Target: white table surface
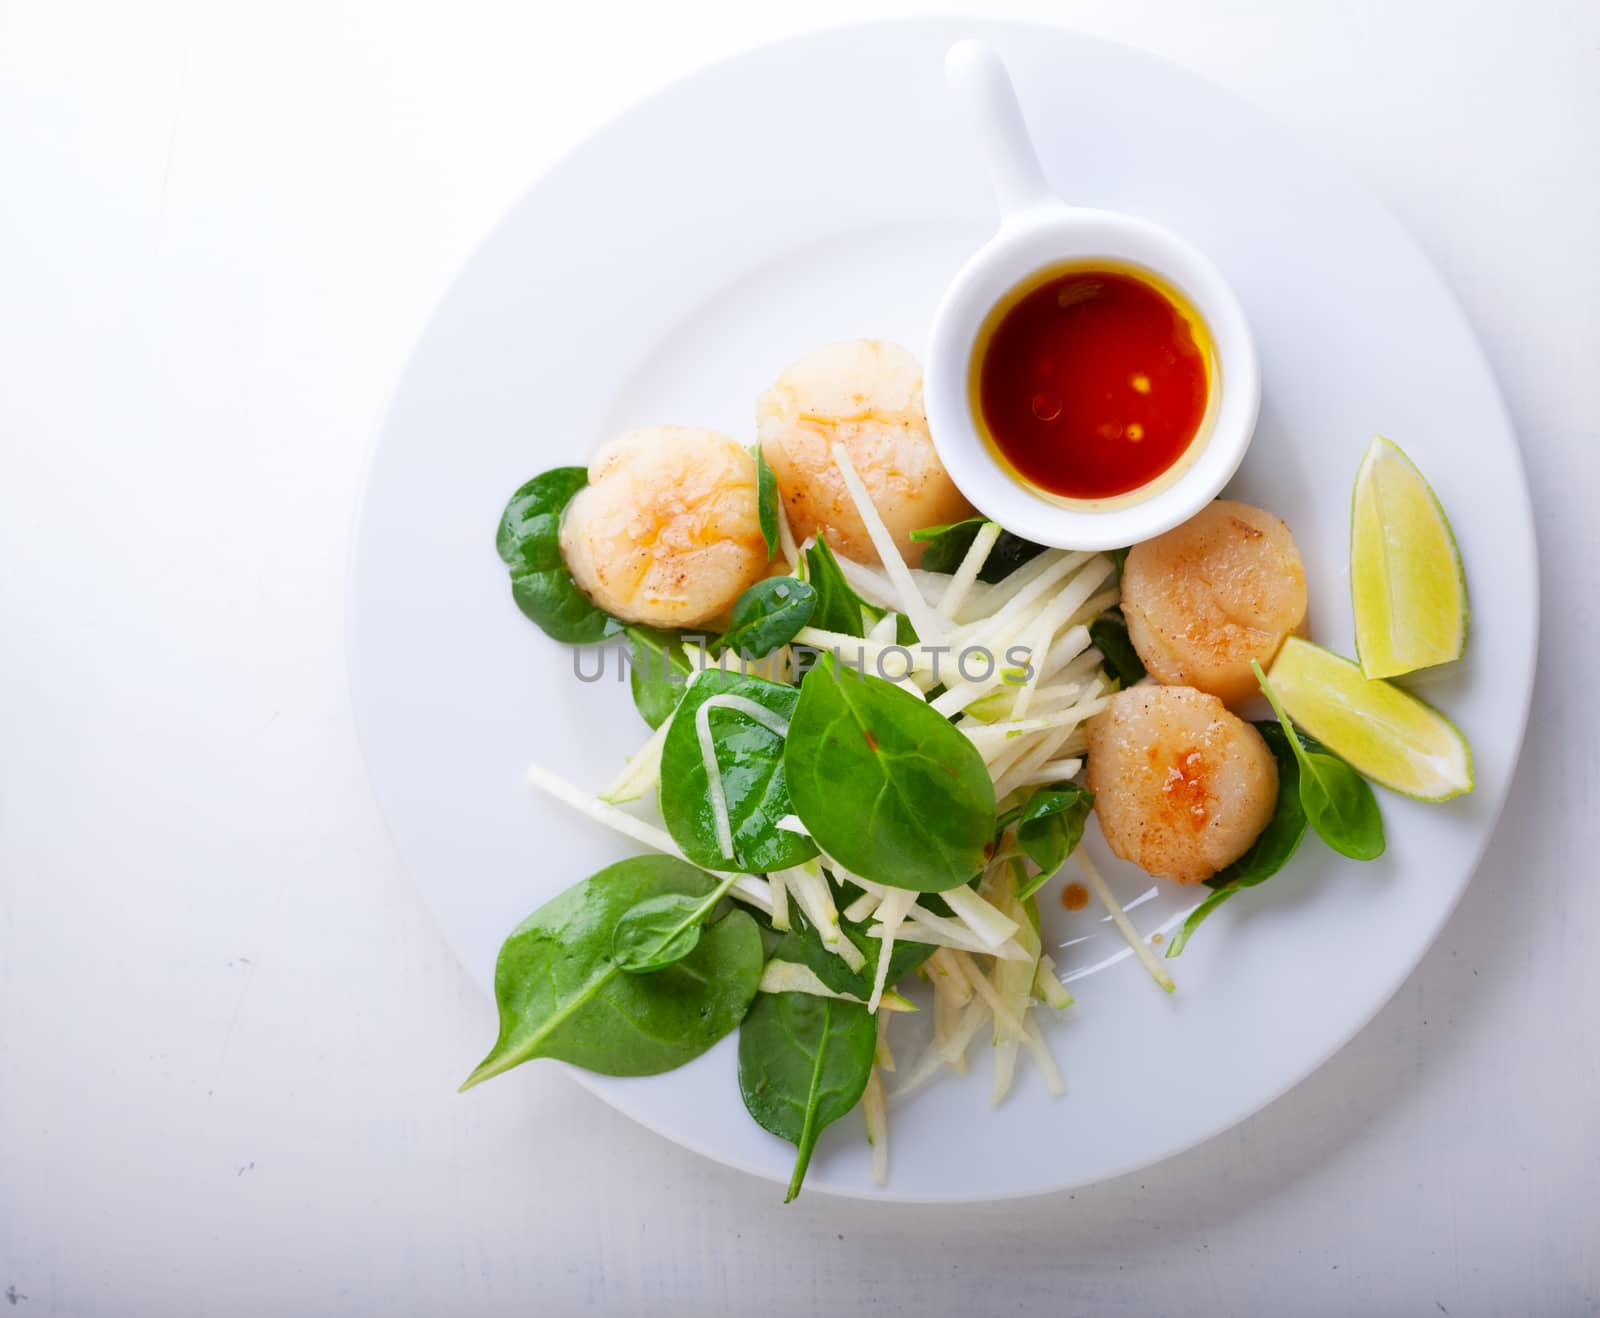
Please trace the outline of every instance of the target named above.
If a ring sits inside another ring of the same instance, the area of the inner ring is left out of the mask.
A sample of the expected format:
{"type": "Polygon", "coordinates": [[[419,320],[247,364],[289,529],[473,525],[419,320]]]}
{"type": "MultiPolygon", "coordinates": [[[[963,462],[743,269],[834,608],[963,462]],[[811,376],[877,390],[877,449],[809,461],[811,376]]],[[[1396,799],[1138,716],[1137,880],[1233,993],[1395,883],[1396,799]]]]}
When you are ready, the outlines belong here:
{"type": "Polygon", "coordinates": [[[545,165],[638,96],[718,56],[802,27],[911,8],[892,3],[451,3],[0,0],[0,1253],[0,1312],[83,1315],[531,1313],[876,1313],[1573,1315],[1600,1311],[1600,749],[1594,658],[1600,649],[1600,10],[1589,0],[1550,3],[1180,0],[1005,5],[1157,51],[1225,83],[1332,150],[1388,200],[1454,285],[1495,366],[1521,435],[1540,519],[1545,641],[1529,741],[1506,815],[1476,882],[1417,973],[1371,1027],[1313,1078],[1235,1131],[1165,1165],[1070,1196],[970,1209],[909,1209],[808,1197],[784,1209],[772,1187],[691,1157],[617,1117],[562,1076],[536,1066],[463,1099],[452,1090],[491,1032],[490,1008],[445,948],[403,875],[362,776],[343,674],[343,572],[354,505],[375,423],[425,317],[477,240],[545,165]]]}

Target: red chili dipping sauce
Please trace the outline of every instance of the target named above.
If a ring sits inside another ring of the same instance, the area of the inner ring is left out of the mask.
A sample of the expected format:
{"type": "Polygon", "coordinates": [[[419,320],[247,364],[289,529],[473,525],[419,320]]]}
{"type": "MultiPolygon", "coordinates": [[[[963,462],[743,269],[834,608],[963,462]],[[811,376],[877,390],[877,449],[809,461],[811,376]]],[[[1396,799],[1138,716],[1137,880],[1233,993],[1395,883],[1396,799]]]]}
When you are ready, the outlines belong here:
{"type": "Polygon", "coordinates": [[[1020,478],[1054,495],[1087,500],[1110,498],[1140,489],[1173,467],[1194,442],[1206,418],[1215,369],[1209,334],[1199,316],[1175,294],[1130,270],[1074,267],[1052,270],[999,304],[981,333],[974,355],[971,388],[975,411],[994,448],[1020,478]]]}

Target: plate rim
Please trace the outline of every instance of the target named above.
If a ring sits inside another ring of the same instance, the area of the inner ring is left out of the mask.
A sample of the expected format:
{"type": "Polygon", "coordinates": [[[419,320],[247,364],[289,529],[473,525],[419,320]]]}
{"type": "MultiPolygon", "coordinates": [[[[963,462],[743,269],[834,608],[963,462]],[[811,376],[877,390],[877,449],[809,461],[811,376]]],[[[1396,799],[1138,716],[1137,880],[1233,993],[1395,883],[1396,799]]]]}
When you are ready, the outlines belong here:
{"type": "MultiPolygon", "coordinates": [[[[1479,829],[1464,876],[1409,955],[1397,960],[1395,972],[1376,992],[1370,1009],[1359,1015],[1315,1057],[1250,1106],[1178,1141],[1089,1176],[1013,1189],[941,1193],[897,1191],[894,1186],[853,1185],[822,1180],[806,1185],[811,1194],[878,1204],[960,1205],[1038,1199],[1116,1180],[1200,1148],[1256,1116],[1323,1069],[1388,1006],[1431,951],[1471,885],[1498,830],[1525,745],[1542,643],[1542,572],[1537,525],[1521,442],[1498,378],[1473,321],[1431,256],[1378,192],[1320,141],[1306,136],[1226,84],[1163,54],[1057,23],[965,13],[898,16],[824,25],[750,43],[688,67],[672,78],[628,100],[534,173],[504,211],[477,237],[426,310],[367,437],[359,489],[352,508],[343,575],[343,642],[346,694],[368,791],[402,872],[442,937],[445,923],[402,848],[376,784],[357,677],[357,579],[374,471],[406,384],[465,275],[541,188],[600,139],[711,73],[793,46],[851,38],[872,32],[969,26],[978,34],[1043,35],[1116,50],[1196,83],[1268,124],[1380,214],[1438,290],[1462,328],[1494,404],[1494,417],[1507,433],[1516,480],[1512,497],[1528,535],[1530,572],[1521,624],[1528,635],[1528,676],[1519,695],[1505,783],[1479,829]]],[[[559,1061],[558,1068],[614,1112],[673,1145],[717,1164],[780,1186],[786,1178],[737,1155],[665,1128],[640,1112],[617,1105],[603,1089],[604,1078],[559,1061]]]]}

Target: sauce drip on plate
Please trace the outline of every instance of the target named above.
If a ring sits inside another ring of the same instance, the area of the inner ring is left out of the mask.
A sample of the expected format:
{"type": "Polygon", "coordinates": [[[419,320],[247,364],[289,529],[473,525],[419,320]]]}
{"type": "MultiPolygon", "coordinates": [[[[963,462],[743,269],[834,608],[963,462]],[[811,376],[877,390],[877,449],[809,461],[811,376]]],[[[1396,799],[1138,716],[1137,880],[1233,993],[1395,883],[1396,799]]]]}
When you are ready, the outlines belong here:
{"type": "Polygon", "coordinates": [[[1154,481],[1179,461],[1199,434],[1206,416],[1214,372],[1209,336],[1199,316],[1175,293],[1132,271],[1098,267],[1058,267],[1000,304],[984,329],[974,357],[974,409],[993,446],[1020,478],[1050,493],[1074,499],[1104,499],[1126,494],[1154,481]]]}

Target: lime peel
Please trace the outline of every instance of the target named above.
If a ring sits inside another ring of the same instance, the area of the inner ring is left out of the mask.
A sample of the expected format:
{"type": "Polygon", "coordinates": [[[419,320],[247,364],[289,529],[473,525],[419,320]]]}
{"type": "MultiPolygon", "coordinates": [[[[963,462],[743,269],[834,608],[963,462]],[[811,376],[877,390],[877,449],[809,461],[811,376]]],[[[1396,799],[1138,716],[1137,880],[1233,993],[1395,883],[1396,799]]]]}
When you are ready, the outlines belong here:
{"type": "Polygon", "coordinates": [[[1369,678],[1390,677],[1459,659],[1464,649],[1469,605],[1459,550],[1446,514],[1426,478],[1399,446],[1379,435],[1371,443],[1359,468],[1352,497],[1350,575],[1358,654],[1362,671],[1369,678]]]}
{"type": "Polygon", "coordinates": [[[1289,637],[1280,651],[1269,674],[1271,685],[1294,722],[1368,778],[1401,794],[1428,801],[1441,801],[1472,791],[1474,783],[1470,745],[1452,721],[1412,694],[1387,681],[1365,677],[1356,663],[1301,638],[1289,637]]]}

